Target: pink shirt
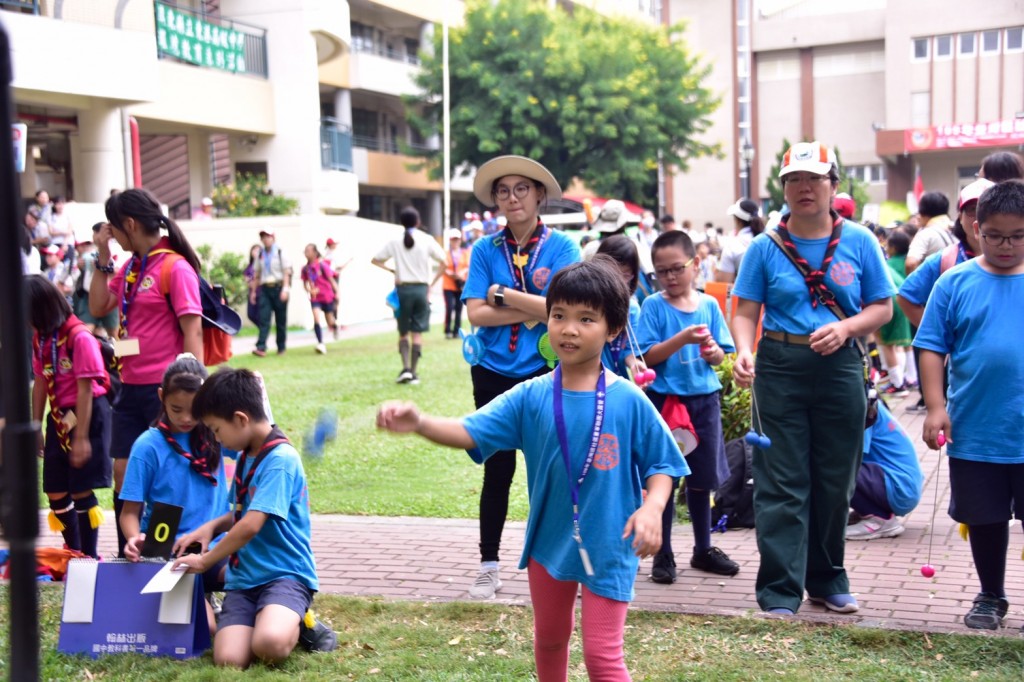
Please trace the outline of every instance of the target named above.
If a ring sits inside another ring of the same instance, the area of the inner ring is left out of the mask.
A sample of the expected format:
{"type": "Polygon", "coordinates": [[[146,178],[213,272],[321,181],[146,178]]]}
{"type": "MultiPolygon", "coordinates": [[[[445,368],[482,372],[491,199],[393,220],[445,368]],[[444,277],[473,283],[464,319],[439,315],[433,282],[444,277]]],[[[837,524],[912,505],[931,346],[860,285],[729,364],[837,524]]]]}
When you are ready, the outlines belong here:
{"type": "Polygon", "coordinates": [[[328,304],[333,302],[335,298],[334,291],[330,281],[334,276],[332,269],[324,260],[320,260],[316,266],[308,264],[303,267],[301,273],[302,282],[310,282],[312,291],[310,301],[316,303],[328,304]]]}
{"type": "MultiPolygon", "coordinates": [[[[137,292],[128,309],[128,337],[139,339],[140,354],[122,358],[121,378],[126,385],[160,384],[165,370],[183,350],[183,335],[178,318],[185,315],[200,315],[202,311],[198,275],[184,258],[178,259],[171,268],[169,286],[170,306],[159,285],[162,263],[170,254],[156,254],[147,258],[145,272],[141,274],[137,292]]],[[[117,298],[120,312],[126,271],[131,264],[130,259],[109,282],[109,289],[117,298]]],[[[168,249],[167,239],[162,239],[154,249],[168,249]]]]}
{"type": "MultiPolygon", "coordinates": [[[[77,399],[77,382],[81,379],[93,379],[93,397],[97,398],[106,394],[106,389],[102,384],[107,376],[98,340],[86,330],[80,331],[74,336],[72,353],[68,355],[68,328],[61,328],[58,337],[58,345],[56,383],[57,408],[62,409],[75,408],[77,399]]],[[[47,365],[52,361],[52,335],[42,339],[36,334],[34,339],[33,348],[38,348],[33,354],[33,371],[37,381],[45,381],[43,370],[45,356],[47,365]]]]}

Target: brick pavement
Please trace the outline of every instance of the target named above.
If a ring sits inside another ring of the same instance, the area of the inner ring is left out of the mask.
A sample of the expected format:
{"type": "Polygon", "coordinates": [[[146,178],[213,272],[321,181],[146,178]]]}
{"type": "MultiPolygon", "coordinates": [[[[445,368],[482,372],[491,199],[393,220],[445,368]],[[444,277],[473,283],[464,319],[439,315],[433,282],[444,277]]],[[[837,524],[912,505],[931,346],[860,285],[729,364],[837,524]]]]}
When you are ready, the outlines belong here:
{"type": "MultiPolygon", "coordinates": [[[[932,562],[938,572],[932,580],[923,578],[918,571],[926,560],[938,458],[921,444],[917,446],[926,478],[924,498],[918,508],[905,518],[906,533],[897,538],[847,543],[847,563],[853,590],[862,605],[859,613],[851,616],[832,614],[819,607],[805,604],[797,618],[816,621],[853,623],[888,628],[965,632],[961,619],[978,589],[967,542],[962,541],[945,511],[948,499],[947,467],[941,468],[932,562]]],[[[318,515],[313,519],[313,536],[322,593],[436,601],[467,599],[467,589],[477,571],[477,524],[475,520],[429,519],[318,515]]],[[[741,572],[731,579],[690,570],[687,560],[680,561],[680,579],[672,586],[657,585],[649,580],[650,560],[642,562],[633,607],[683,613],[741,616],[759,612],[754,597],[754,581],[758,564],[754,530],[736,530],[714,536],[715,543],[741,565],[741,572]]],[[[526,573],[515,568],[522,545],[525,523],[509,522],[504,537],[501,602],[529,605],[526,573]]],[[[1024,622],[1024,562],[1021,558],[1024,536],[1017,527],[1011,533],[1006,589],[1012,606],[1002,633],[1015,636],[1024,622]]],[[[895,414],[916,440],[924,417],[903,412],[903,406],[894,402],[895,414]]],[[[108,556],[114,551],[110,517],[101,535],[101,551],[108,556]]],[[[673,542],[678,549],[691,547],[689,526],[679,525],[673,542]]],[[[48,532],[43,521],[41,544],[59,545],[59,536],[48,532]]]]}

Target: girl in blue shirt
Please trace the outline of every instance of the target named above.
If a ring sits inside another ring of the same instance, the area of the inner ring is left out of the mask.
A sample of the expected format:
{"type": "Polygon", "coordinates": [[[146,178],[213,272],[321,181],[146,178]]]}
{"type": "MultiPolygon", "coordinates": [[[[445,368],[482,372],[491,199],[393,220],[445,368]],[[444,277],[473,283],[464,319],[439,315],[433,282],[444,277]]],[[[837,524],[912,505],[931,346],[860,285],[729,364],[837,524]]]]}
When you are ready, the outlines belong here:
{"type": "Polygon", "coordinates": [[[634,352],[634,346],[636,342],[635,334],[639,321],[640,307],[635,296],[639,280],[640,264],[636,243],[623,235],[613,235],[601,240],[596,253],[612,258],[630,292],[628,326],[614,339],[607,344],[602,356],[603,365],[621,376],[628,379],[647,369],[641,357],[637,358],[634,352]],[[632,333],[633,340],[628,339],[632,333]]]}

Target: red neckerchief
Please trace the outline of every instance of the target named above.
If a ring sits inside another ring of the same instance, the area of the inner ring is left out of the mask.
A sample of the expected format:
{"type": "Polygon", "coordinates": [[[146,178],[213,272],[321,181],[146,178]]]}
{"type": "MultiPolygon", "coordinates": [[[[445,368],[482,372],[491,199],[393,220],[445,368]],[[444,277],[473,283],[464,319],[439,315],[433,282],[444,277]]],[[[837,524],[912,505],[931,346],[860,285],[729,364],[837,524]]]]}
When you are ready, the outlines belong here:
{"type": "Polygon", "coordinates": [[[210,453],[208,444],[197,453],[193,453],[186,451],[174,437],[168,425],[161,420],[157,425],[158,429],[163,436],[170,447],[178,454],[184,457],[188,460],[191,469],[208,480],[213,486],[217,486],[217,479],[209,470],[209,466],[208,457],[210,453]]]}
{"type": "MultiPolygon", "coordinates": [[[[243,451],[237,460],[234,479],[235,487],[235,497],[234,520],[236,524],[241,520],[246,496],[250,485],[257,469],[267,454],[279,445],[290,442],[280,429],[274,427],[254,457],[253,463],[246,474],[243,481],[242,475],[248,460],[248,450],[243,451]]],[[[230,556],[229,563],[232,568],[236,568],[239,564],[239,558],[237,552],[230,556]]]]}
{"type": "Polygon", "coordinates": [[[799,253],[786,226],[789,215],[783,217],[777,228],[786,249],[790,252],[791,256],[801,267],[806,269],[808,273],[804,276],[811,298],[812,308],[816,308],[819,302],[829,305],[835,303],[835,297],[824,281],[825,276],[829,269],[836,249],[840,240],[844,219],[831,211],[833,219],[833,230],[819,269],[813,269],[807,261],[799,253]]]}

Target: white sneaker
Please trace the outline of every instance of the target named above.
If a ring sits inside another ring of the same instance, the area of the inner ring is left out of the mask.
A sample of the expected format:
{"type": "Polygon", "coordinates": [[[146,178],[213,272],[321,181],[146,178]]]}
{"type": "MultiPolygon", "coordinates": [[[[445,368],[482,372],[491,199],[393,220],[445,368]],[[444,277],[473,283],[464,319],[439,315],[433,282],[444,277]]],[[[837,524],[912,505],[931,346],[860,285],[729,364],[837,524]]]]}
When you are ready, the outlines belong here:
{"type": "Polygon", "coordinates": [[[320,354],[326,354],[327,351],[326,346],[324,343],[320,343],[316,345],[316,352],[320,354]]]}
{"type": "Polygon", "coordinates": [[[499,577],[498,569],[491,569],[489,570],[482,570],[478,575],[473,584],[469,589],[469,594],[471,598],[478,599],[493,599],[497,590],[503,587],[499,577]]]}
{"type": "Polygon", "coordinates": [[[895,537],[900,535],[904,532],[905,528],[899,518],[895,516],[887,520],[874,516],[867,516],[857,523],[846,528],[846,539],[856,541],[895,537]]]}

